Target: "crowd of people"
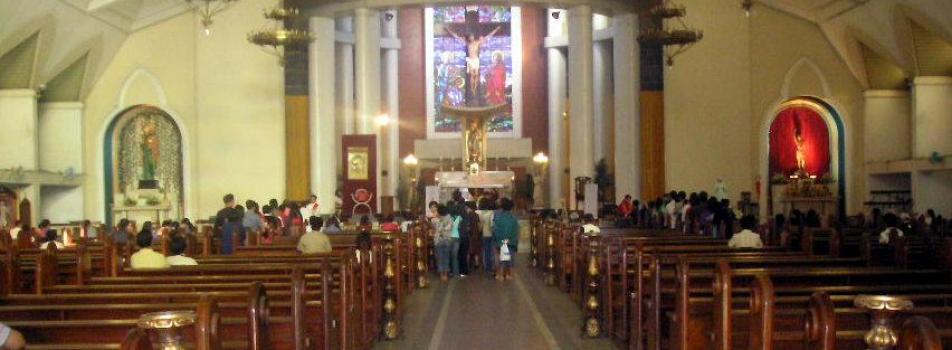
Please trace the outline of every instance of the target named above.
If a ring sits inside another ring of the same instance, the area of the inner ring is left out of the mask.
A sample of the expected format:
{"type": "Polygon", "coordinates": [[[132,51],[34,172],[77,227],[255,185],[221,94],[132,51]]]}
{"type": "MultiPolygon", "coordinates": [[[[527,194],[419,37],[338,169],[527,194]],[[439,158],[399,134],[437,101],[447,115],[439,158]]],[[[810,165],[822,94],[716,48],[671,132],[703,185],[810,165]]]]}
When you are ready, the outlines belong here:
{"type": "Polygon", "coordinates": [[[490,276],[494,276],[498,280],[508,280],[513,278],[512,271],[518,246],[519,223],[513,212],[514,202],[507,197],[496,200],[490,196],[472,198],[465,200],[461,192],[457,191],[453,195],[453,199],[444,204],[433,201],[429,203],[427,217],[433,228],[433,242],[436,254],[437,270],[442,281],[455,277],[464,278],[473,271],[472,267],[479,266],[490,276]]]}

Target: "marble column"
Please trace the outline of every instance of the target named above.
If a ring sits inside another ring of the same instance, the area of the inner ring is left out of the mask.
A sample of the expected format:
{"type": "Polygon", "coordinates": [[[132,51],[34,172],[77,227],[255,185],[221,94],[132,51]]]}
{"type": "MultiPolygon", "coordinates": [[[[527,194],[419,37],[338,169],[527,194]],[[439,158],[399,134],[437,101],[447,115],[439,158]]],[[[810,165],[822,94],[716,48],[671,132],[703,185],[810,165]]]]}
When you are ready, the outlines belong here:
{"type": "Polygon", "coordinates": [[[380,28],[379,11],[363,8],[355,9],[354,16],[355,60],[355,94],[356,116],[356,134],[374,134],[374,118],[380,115],[381,91],[380,87],[381,79],[380,28]]]}
{"type": "MultiPolygon", "coordinates": [[[[566,146],[564,121],[563,116],[566,106],[566,93],[567,85],[565,52],[557,47],[551,47],[547,49],[548,85],[548,129],[549,133],[548,144],[549,153],[548,176],[548,199],[547,206],[551,208],[562,208],[569,203],[564,203],[563,182],[564,177],[566,146]]],[[[553,18],[552,13],[559,10],[549,10],[547,37],[563,37],[563,26],[564,16],[557,19],[553,18]]]]}
{"type": "Polygon", "coordinates": [[[337,157],[338,150],[335,146],[337,142],[335,113],[335,55],[333,54],[335,46],[335,19],[322,17],[312,17],[309,22],[310,30],[317,38],[309,45],[309,96],[310,162],[310,183],[311,191],[318,196],[321,214],[333,214],[335,206],[335,195],[339,163],[337,157]]]}
{"type": "MultiPolygon", "coordinates": [[[[400,178],[399,133],[400,124],[399,111],[399,49],[391,45],[383,50],[383,78],[385,82],[383,92],[386,110],[391,119],[390,125],[385,130],[387,135],[382,135],[387,142],[383,146],[384,151],[383,166],[388,175],[384,178],[385,182],[384,189],[381,193],[387,196],[396,196],[400,178]]],[[[385,14],[382,20],[383,36],[391,41],[399,42],[398,27],[398,12],[394,10],[389,10],[393,17],[387,20],[385,14]]],[[[395,203],[394,209],[399,208],[395,203]]],[[[403,207],[403,202],[398,204],[403,207]]]]}
{"type": "MultiPolygon", "coordinates": [[[[579,177],[594,177],[594,127],[593,64],[593,40],[592,11],[591,7],[584,5],[572,7],[569,11],[569,17],[568,30],[569,34],[568,73],[568,91],[570,108],[568,126],[570,130],[569,142],[570,166],[570,194],[575,192],[575,179],[579,177]]],[[[574,208],[575,201],[571,200],[569,205],[574,208]]]]}
{"type": "Polygon", "coordinates": [[[640,97],[641,82],[640,73],[640,49],[637,39],[639,28],[637,14],[622,14],[614,17],[613,23],[614,29],[613,47],[614,83],[614,149],[615,199],[619,200],[628,193],[635,198],[641,198],[641,134],[640,97]]]}

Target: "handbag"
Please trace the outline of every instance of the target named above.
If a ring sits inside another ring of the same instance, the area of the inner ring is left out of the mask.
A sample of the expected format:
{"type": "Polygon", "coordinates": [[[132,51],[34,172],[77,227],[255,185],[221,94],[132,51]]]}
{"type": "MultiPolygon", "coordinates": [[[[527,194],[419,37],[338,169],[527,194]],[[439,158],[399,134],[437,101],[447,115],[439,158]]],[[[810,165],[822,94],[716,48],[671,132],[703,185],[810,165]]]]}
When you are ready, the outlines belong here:
{"type": "Polygon", "coordinates": [[[503,243],[500,248],[500,261],[507,262],[507,261],[511,261],[512,256],[507,243],[503,243]]]}

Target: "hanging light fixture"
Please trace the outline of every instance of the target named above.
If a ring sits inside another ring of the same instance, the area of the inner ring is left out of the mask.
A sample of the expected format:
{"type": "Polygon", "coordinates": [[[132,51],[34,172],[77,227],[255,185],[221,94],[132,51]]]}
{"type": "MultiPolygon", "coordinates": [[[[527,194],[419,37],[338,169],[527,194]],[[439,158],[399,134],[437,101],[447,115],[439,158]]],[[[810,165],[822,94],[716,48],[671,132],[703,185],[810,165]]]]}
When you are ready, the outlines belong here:
{"type": "Polygon", "coordinates": [[[213,17],[220,12],[226,9],[230,4],[239,1],[237,0],[184,0],[192,9],[194,11],[201,16],[201,21],[206,35],[211,35],[211,30],[210,28],[213,23],[213,17]]]}
{"type": "Polygon", "coordinates": [[[742,0],[741,6],[744,10],[747,17],[750,17],[752,12],[753,4],[753,0],[742,0]]]}
{"type": "Polygon", "coordinates": [[[289,29],[285,28],[285,23],[299,14],[298,9],[291,7],[283,7],[283,1],[274,8],[264,12],[264,17],[276,23],[272,28],[257,31],[253,31],[248,34],[248,41],[256,45],[267,48],[272,54],[279,58],[280,65],[284,66],[286,62],[286,55],[288,50],[300,50],[306,48],[308,44],[314,40],[313,35],[308,31],[296,29],[289,29]]]}
{"type": "Polygon", "coordinates": [[[659,45],[665,48],[666,62],[669,67],[673,66],[674,61],[674,57],[684,52],[696,43],[703,39],[703,31],[690,28],[684,23],[683,18],[686,14],[686,8],[682,5],[675,5],[670,1],[666,1],[650,10],[650,15],[656,24],[652,28],[639,35],[639,43],[646,45],[659,45]],[[668,24],[672,22],[675,22],[673,27],[668,24]]]}

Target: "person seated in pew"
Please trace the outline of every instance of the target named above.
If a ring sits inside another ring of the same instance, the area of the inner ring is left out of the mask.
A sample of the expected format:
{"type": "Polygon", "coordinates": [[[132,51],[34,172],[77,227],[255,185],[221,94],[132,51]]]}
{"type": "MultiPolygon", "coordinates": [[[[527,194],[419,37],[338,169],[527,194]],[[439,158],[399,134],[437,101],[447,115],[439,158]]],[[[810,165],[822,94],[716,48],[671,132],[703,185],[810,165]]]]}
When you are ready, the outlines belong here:
{"type": "Polygon", "coordinates": [[[370,251],[372,244],[371,234],[372,226],[370,222],[369,214],[368,216],[364,216],[360,219],[360,223],[357,228],[358,234],[355,243],[358,249],[365,251],[370,251]]]}
{"type": "Polygon", "coordinates": [[[396,222],[394,217],[392,214],[388,214],[380,225],[380,231],[396,232],[400,230],[399,226],[396,222]]]}
{"type": "Polygon", "coordinates": [[[298,243],[297,250],[303,254],[309,254],[328,253],[332,251],[332,247],[329,238],[325,233],[321,231],[323,224],[323,220],[317,216],[313,216],[308,219],[311,230],[302,235],[298,243]]]}
{"type": "Polygon", "coordinates": [[[20,225],[20,224],[19,220],[17,220],[14,225],[9,231],[12,240],[15,242],[21,232],[29,232],[30,228],[28,225],[20,225]]]}
{"type": "Polygon", "coordinates": [[[127,244],[129,236],[133,234],[132,230],[133,230],[131,223],[128,219],[122,218],[116,226],[115,229],[111,234],[114,243],[119,246],[123,246],[127,244]]]}
{"type": "Polygon", "coordinates": [[[583,215],[583,219],[584,225],[582,226],[583,234],[590,236],[596,236],[600,235],[600,227],[596,224],[596,220],[592,214],[588,213],[583,215]]]}
{"type": "Polygon", "coordinates": [[[630,218],[634,209],[631,196],[626,194],[621,202],[619,203],[617,208],[619,213],[620,219],[624,220],[630,218]]]}
{"type": "Polygon", "coordinates": [[[904,232],[898,228],[899,223],[899,219],[894,213],[888,213],[883,216],[883,220],[885,225],[885,229],[879,234],[879,244],[890,244],[891,236],[894,235],[897,237],[904,237],[904,232]]]}
{"type": "Polygon", "coordinates": [[[742,230],[734,235],[728,242],[728,248],[745,249],[759,249],[763,248],[763,243],[759,235],[753,231],[757,223],[753,215],[746,215],[740,219],[740,223],[742,230]]]}
{"type": "Polygon", "coordinates": [[[0,350],[19,350],[25,348],[26,342],[22,334],[19,332],[0,322],[0,350]]]}
{"type": "Polygon", "coordinates": [[[406,233],[410,231],[410,229],[411,225],[415,222],[416,218],[414,214],[411,212],[407,211],[402,213],[402,216],[404,220],[400,223],[400,228],[402,232],[406,233]]]}
{"type": "Polygon", "coordinates": [[[187,244],[184,238],[180,236],[174,236],[169,243],[170,256],[166,257],[166,261],[169,266],[191,266],[198,265],[197,261],[190,257],[184,256],[187,244]]]}
{"type": "Polygon", "coordinates": [[[136,241],[139,248],[137,252],[131,255],[130,264],[133,269],[144,269],[167,268],[170,267],[165,256],[160,253],[156,252],[152,249],[152,244],[153,238],[152,233],[144,229],[136,237],[136,241]]]}
{"type": "Polygon", "coordinates": [[[46,236],[44,242],[40,245],[40,249],[48,249],[49,245],[52,244],[59,250],[64,248],[66,246],[62,243],[57,241],[57,231],[54,229],[50,229],[46,231],[46,236]]]}
{"type": "Polygon", "coordinates": [[[338,234],[343,232],[340,221],[336,216],[331,216],[325,224],[323,228],[323,232],[327,234],[338,234]]]}
{"type": "Polygon", "coordinates": [[[259,240],[259,244],[264,245],[271,245],[275,236],[280,234],[282,230],[279,218],[274,216],[266,216],[265,218],[266,224],[265,229],[261,233],[259,240]]]}
{"type": "Polygon", "coordinates": [[[43,219],[39,224],[36,230],[33,231],[34,236],[32,237],[34,242],[44,241],[46,236],[47,231],[50,230],[50,226],[51,224],[49,219],[43,219]]]}

